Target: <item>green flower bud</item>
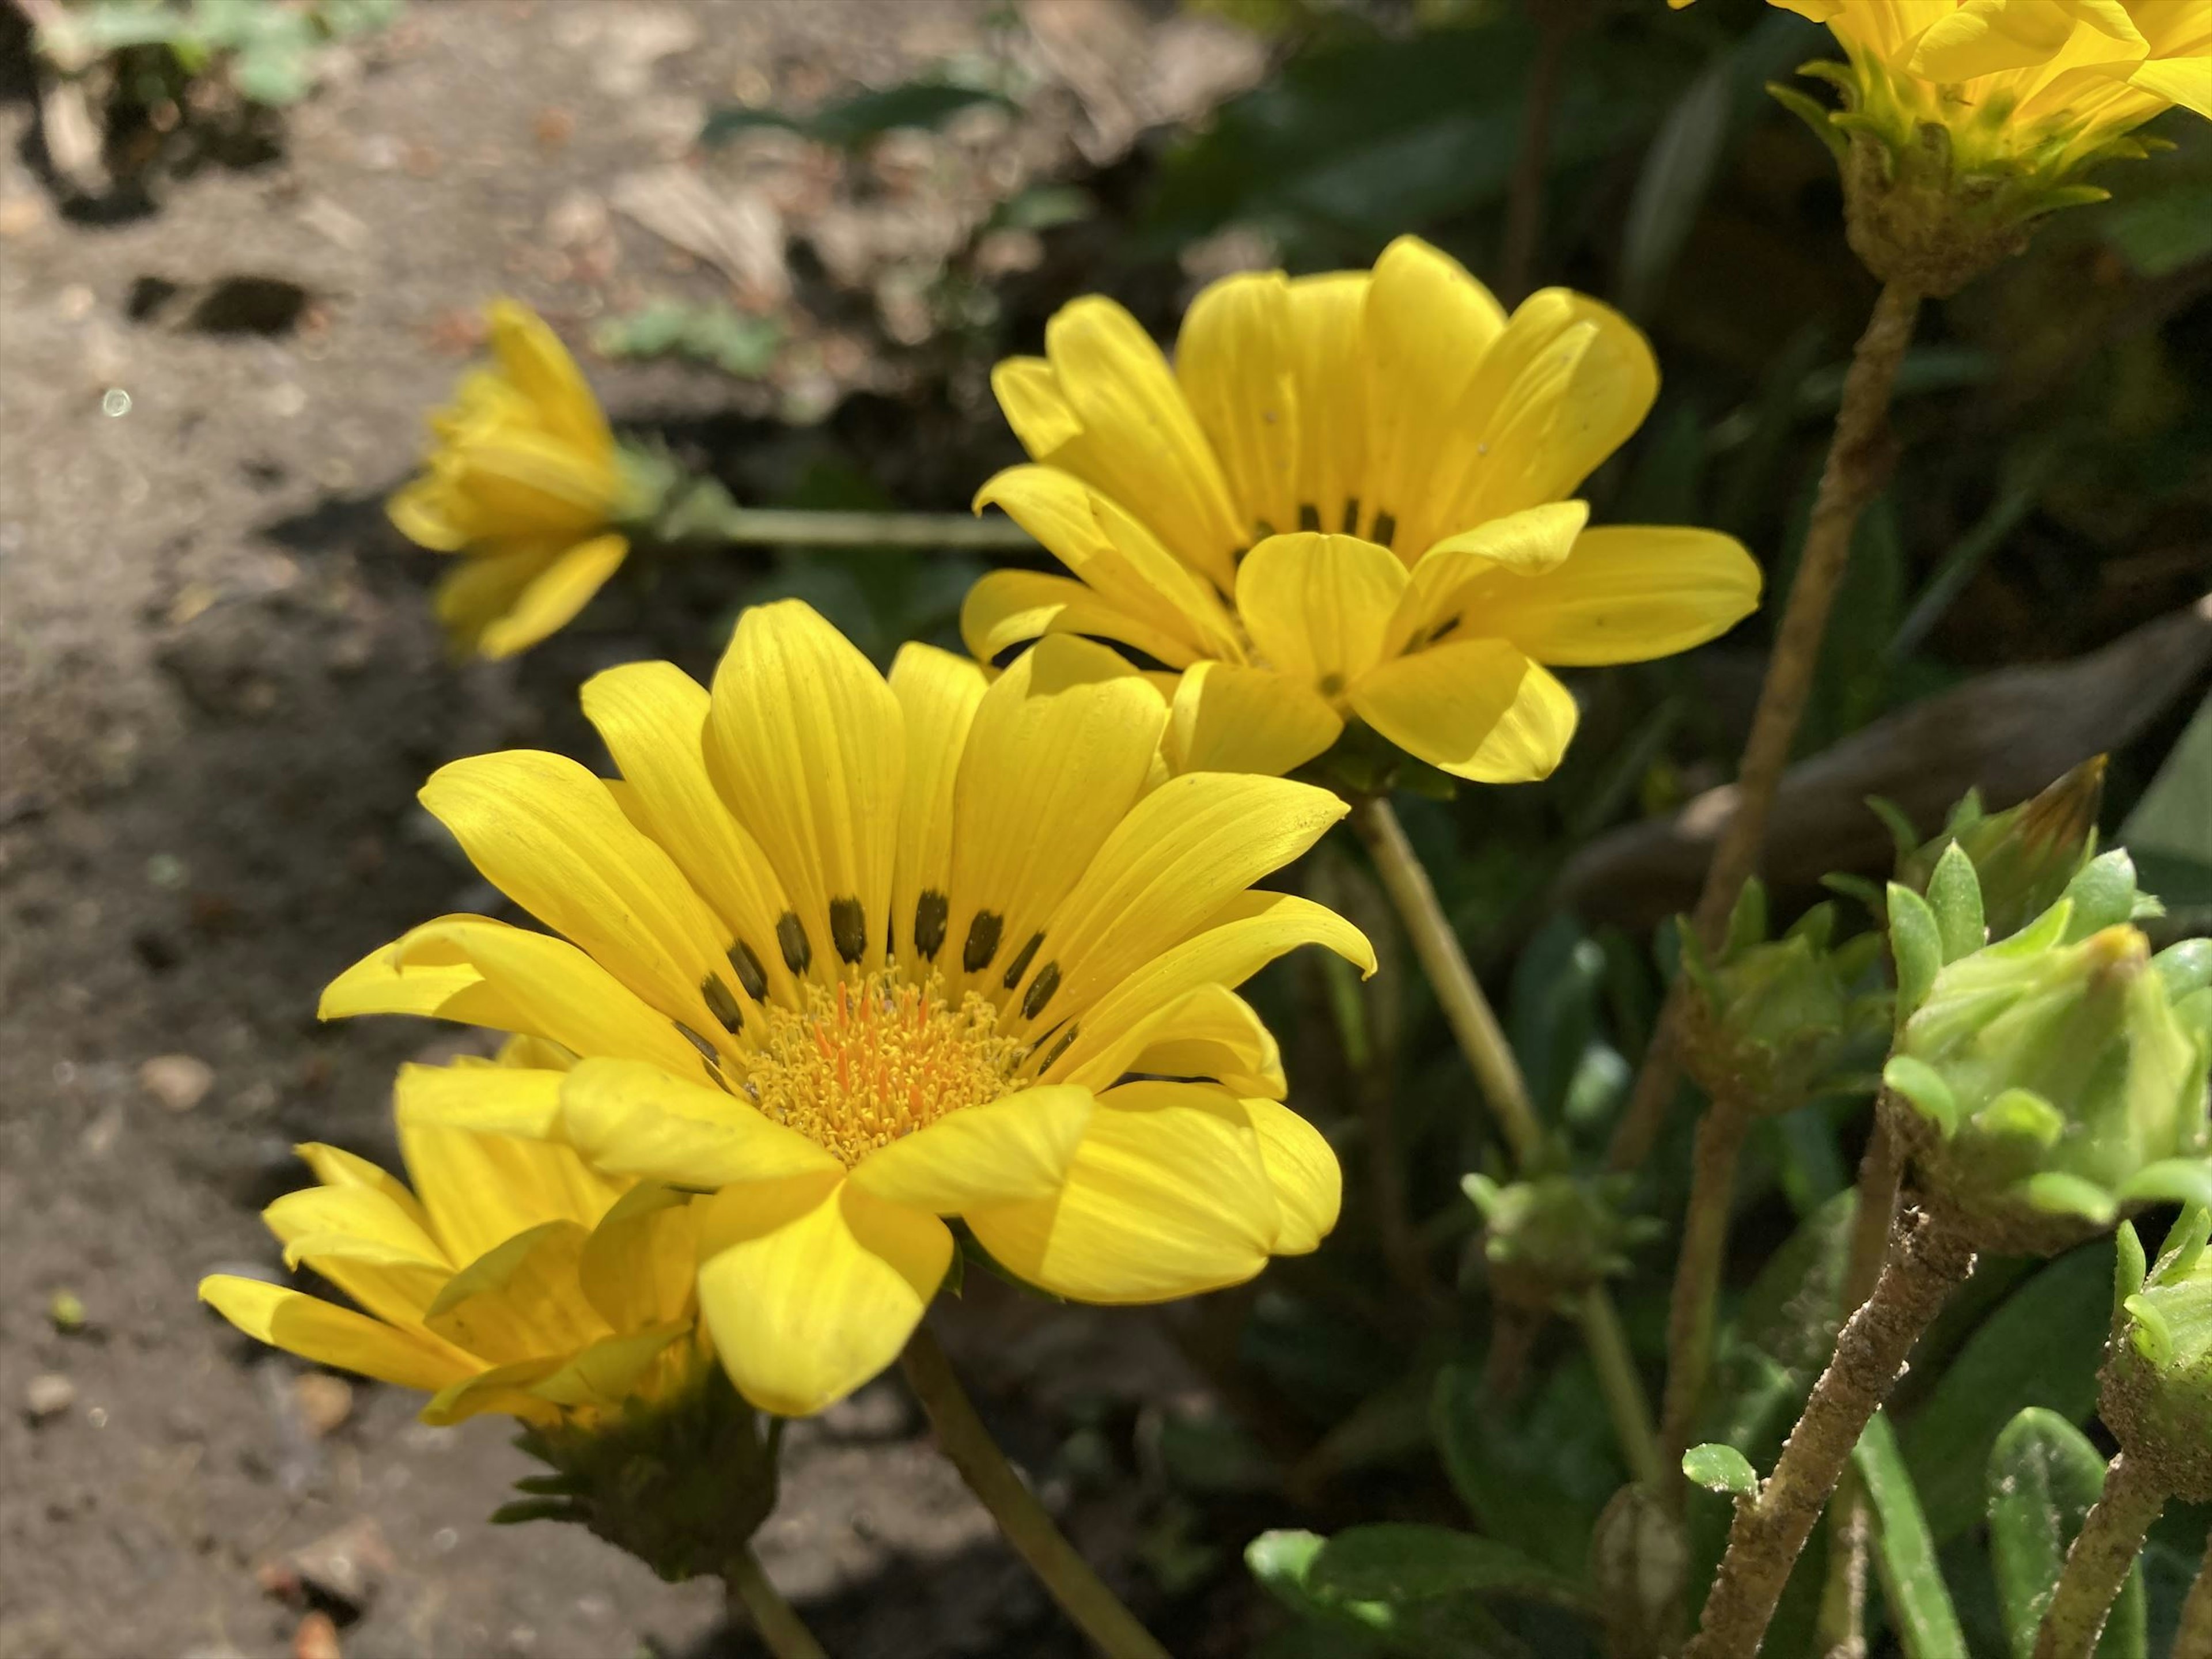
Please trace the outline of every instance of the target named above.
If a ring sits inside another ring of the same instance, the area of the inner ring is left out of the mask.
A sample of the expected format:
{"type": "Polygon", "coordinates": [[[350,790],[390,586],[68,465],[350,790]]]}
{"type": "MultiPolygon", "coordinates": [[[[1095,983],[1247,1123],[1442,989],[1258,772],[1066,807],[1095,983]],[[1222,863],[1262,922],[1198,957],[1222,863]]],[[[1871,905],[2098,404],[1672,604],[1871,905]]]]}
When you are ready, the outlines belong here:
{"type": "Polygon", "coordinates": [[[1503,1304],[1532,1311],[1557,1311],[1603,1280],[1629,1269],[1629,1251],[1653,1237],[1662,1228],[1654,1219],[1623,1213],[1633,1176],[1619,1175],[1584,1177],[1570,1174],[1540,1176],[1503,1186],[1479,1174],[1465,1176],[1462,1186],[1486,1222],[1481,1246],[1492,1291],[1503,1304]]]}
{"type": "MultiPolygon", "coordinates": [[[[1956,1218],[1978,1249],[2050,1255],[2108,1228],[2120,1215],[2154,1200],[2212,1200],[2206,1089],[2212,1038],[2212,950],[2194,940],[2153,958],[2145,936],[2128,921],[2142,906],[2126,855],[2116,851],[2086,866],[2062,898],[2027,929],[1992,945],[1962,950],[1972,908],[1959,893],[1926,902],[1893,886],[1892,927],[1905,1020],[1884,1075],[1886,1112],[1914,1165],[1923,1192],[1956,1218]]],[[[1947,859],[1954,872],[1971,869],[1960,854],[1947,859]]]]}
{"type": "Polygon", "coordinates": [[[2212,1211],[2193,1206],[2172,1229],[2155,1267],[2146,1273],[2144,1251],[2130,1224],[2121,1227],[2112,1335],[2103,1370],[2100,1413],[2130,1457],[2150,1467],[2170,1493],[2192,1502],[2212,1500],[2212,1254],[2205,1247],[2212,1234],[2212,1211]]]}
{"type": "Polygon", "coordinates": [[[1814,906],[1779,939],[1766,941],[1764,893],[1756,881],[1747,884],[1731,919],[1729,935],[1717,957],[1708,956],[1684,929],[1684,969],[1692,987],[1679,1050],[1689,1075],[1715,1099],[1729,1099],[1757,1112],[1778,1115],[1794,1109],[1836,1080],[1839,1063],[1854,1042],[1888,1025],[1890,1000],[1883,991],[1860,989],[1880,950],[1880,937],[1870,933],[1832,948],[1835,914],[1832,905],[1814,906]]]}
{"type": "Polygon", "coordinates": [[[2054,903],[2094,852],[2106,758],[2100,755],[2076,767],[2032,799],[1995,814],[1984,812],[1978,792],[1972,792],[1954,808],[1941,834],[1923,844],[1911,845],[1909,824],[1900,836],[1897,881],[1925,896],[1941,855],[1954,842],[1969,858],[1978,878],[1990,939],[2007,938],[2054,903]]]}
{"type": "Polygon", "coordinates": [[[558,1425],[526,1426],[515,1443],[553,1472],[515,1483],[526,1498],[503,1505],[491,1518],[499,1524],[544,1519],[574,1522],[644,1562],[666,1582],[720,1574],[773,1510],[776,1500],[779,1425],[758,1414],[737,1395],[722,1367],[704,1354],[683,1390],[660,1399],[632,1398],[619,1416],[577,1417],[558,1425]]]}

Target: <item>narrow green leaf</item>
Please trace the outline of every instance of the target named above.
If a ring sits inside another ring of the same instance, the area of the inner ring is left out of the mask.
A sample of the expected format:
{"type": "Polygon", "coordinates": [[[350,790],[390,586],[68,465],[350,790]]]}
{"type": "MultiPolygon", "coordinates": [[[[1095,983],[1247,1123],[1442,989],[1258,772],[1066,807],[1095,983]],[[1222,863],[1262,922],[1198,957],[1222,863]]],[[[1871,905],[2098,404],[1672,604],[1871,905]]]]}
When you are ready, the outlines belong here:
{"type": "Polygon", "coordinates": [[[1954,1091],[1941,1074],[1925,1062],[1908,1054],[1894,1054],[1885,1064],[1882,1073],[1883,1082],[1893,1093],[1907,1102],[1939,1128],[1947,1139],[1957,1132],[1959,1109],[1954,1091]]]}
{"type": "MultiPolygon", "coordinates": [[[[1992,1450],[1986,1470],[1991,1559],[2013,1659],[2032,1659],[2039,1627],[2057,1586],[2067,1553],[2089,1508],[2102,1492],[2106,1461],[2083,1434],[2056,1413],[2032,1407],[2021,1413],[2007,1425],[1992,1450]]],[[[2136,1565],[2122,1590],[2098,1650],[2098,1659],[2142,1659],[2146,1644],[2146,1603],[2141,1565],[2136,1565]]]]}
{"type": "Polygon", "coordinates": [[[2134,915],[2137,891],[2135,868],[2125,849],[2117,848],[2089,861],[2069,884],[2065,896],[2073,900],[2074,910],[2064,936],[2067,943],[2077,942],[2106,927],[2128,921],[2134,915]]]}
{"type": "Polygon", "coordinates": [[[1759,1488],[1759,1476],[1744,1454],[1725,1443],[1709,1443],[1691,1448],[1684,1454],[1681,1465],[1684,1474],[1692,1482],[1709,1490],[1743,1498],[1755,1497],[1759,1488]]]}
{"type": "Polygon", "coordinates": [[[1854,1459],[1871,1500],[1877,1522],[1876,1559],[1885,1597],[1908,1659],[1967,1659],[1966,1644],[1913,1483],[1886,1414],[1878,1413],[1868,1425],[1854,1450],[1854,1459]]]}
{"type": "Polygon", "coordinates": [[[1691,83],[1650,142],[1626,216],[1620,259],[1620,305],[1632,316],[1644,317],[1664,289],[1684,241],[1705,200],[1718,164],[1735,106],[1734,64],[1726,57],[1715,61],[1691,83]]]}
{"type": "Polygon", "coordinates": [[[1986,940],[1984,906],[1978,878],[1971,859],[1955,841],[1944,848],[1929,878],[1927,899],[1937,923],[1945,963],[1954,961],[1979,949],[1986,940]]]}
{"type": "Polygon", "coordinates": [[[1407,1523],[1375,1523],[1353,1527],[1331,1538],[1312,1565],[1308,1582],[1316,1591],[1346,1600],[1401,1605],[1465,1593],[1503,1595],[1579,1607],[1587,1601],[1581,1584],[1504,1543],[1448,1528],[1407,1523]]]}
{"type": "Polygon", "coordinates": [[[1886,889],[1891,946],[1898,979],[1897,1018],[1900,1026],[1922,1003],[1944,961],[1942,930],[1928,902],[1911,889],[1892,881],[1886,889]]]}

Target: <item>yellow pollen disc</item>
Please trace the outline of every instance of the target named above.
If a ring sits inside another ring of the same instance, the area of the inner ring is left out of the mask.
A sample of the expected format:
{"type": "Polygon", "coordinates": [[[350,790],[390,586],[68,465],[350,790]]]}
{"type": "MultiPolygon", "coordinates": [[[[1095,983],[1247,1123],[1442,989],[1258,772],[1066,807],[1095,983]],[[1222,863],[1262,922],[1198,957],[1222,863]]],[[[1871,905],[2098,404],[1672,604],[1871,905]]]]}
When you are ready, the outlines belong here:
{"type": "Polygon", "coordinates": [[[923,985],[911,984],[896,967],[859,979],[842,980],[833,990],[809,984],[805,1012],[769,1008],[760,1047],[750,1058],[744,1087],[765,1115],[813,1139],[848,1165],[961,1108],[988,1103],[1008,1092],[1022,1044],[995,1033],[996,1011],[988,1000],[970,992],[956,1006],[943,996],[936,975],[923,985]]]}

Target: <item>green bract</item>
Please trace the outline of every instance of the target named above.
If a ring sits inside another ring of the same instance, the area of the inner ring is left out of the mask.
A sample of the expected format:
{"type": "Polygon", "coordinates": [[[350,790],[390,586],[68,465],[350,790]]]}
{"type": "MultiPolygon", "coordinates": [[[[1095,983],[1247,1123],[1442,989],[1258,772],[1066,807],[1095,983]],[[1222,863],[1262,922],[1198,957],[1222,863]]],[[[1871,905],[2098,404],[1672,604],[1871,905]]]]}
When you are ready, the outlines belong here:
{"type": "Polygon", "coordinates": [[[2112,1338],[2103,1372],[2100,1412],[2130,1456],[2153,1467],[2169,1492],[2189,1501],[2212,1500],[2212,1254],[2205,1248],[2212,1232],[2212,1212],[2194,1206],[2173,1227],[2155,1267],[2146,1273],[2144,1253],[2131,1225],[2121,1228],[2112,1338]]]}
{"type": "Polygon", "coordinates": [[[2208,1159],[2207,1068],[2212,1045],[2212,945],[2191,940],[2153,958],[2147,939],[2129,920],[2157,908],[2136,890],[2132,865],[2117,850],[2085,866],[2060,899],[2025,930],[1995,945],[1969,949],[1978,929],[1978,897],[1955,880],[1972,865],[1954,848],[1939,865],[1927,902],[1893,884],[1889,896],[1903,1024],[1884,1078],[1890,1122],[1913,1160],[1922,1192],[1954,1215],[1977,1248],[2014,1253],[2052,1254],[2110,1226],[2120,1214],[2160,1199],[2212,1202],[2212,1159],[2208,1159]]]}
{"type": "Polygon", "coordinates": [[[1549,1312],[1630,1266],[1627,1252],[1660,1231],[1660,1223],[1622,1212],[1632,1177],[1624,1176],[1587,1177],[1558,1173],[1501,1185],[1480,1174],[1465,1176],[1462,1188],[1486,1222],[1482,1245],[1492,1293],[1512,1306],[1549,1312]]]}
{"type": "Polygon", "coordinates": [[[1893,806],[1883,809],[1900,832],[1897,880],[1924,896],[1943,852],[1954,842],[1970,860],[1982,898],[1989,938],[2000,940],[2016,932],[2056,902],[2094,851],[2106,760],[2101,754],[2075,768],[2032,799],[1996,813],[1984,812],[1978,792],[1970,792],[1953,810],[1941,834],[1918,845],[1893,806]]]}

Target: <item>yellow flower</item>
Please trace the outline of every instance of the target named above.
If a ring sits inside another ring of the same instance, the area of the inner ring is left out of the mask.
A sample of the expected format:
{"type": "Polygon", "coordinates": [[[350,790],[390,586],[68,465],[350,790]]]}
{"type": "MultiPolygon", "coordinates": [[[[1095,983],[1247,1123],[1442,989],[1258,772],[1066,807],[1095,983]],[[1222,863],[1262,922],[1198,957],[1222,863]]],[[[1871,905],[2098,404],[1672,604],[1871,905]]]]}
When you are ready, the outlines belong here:
{"type": "Polygon", "coordinates": [[[630,493],[613,435],[574,362],[544,321],[519,303],[501,299],[487,313],[496,366],[472,371],[459,382],[453,405],[433,414],[426,471],[392,496],[387,509],[394,525],[410,539],[432,550],[461,556],[460,564],[440,582],[434,607],[459,652],[496,658],[514,654],[538,642],[571,621],[623,561],[629,542],[612,527],[626,517],[630,493]]]}
{"type": "Polygon", "coordinates": [[[1320,942],[1373,971],[1365,939],[1322,906],[1249,885],[1304,852],[1346,810],[1328,793],[1270,777],[1164,774],[1157,757],[1169,707],[1152,683],[1097,643],[1050,639],[991,680],[967,659],[908,644],[886,678],[804,604],[784,602],[744,613],[709,692],[665,662],[611,669],[586,684],[582,702],[623,775],[612,783],[554,754],[511,751],[453,763],[422,793],[485,877],[561,938],[466,915],[433,921],[357,963],[325,992],[325,1018],[384,1012],[439,1016],[532,1035],[580,1059],[565,1076],[506,1073],[502,1090],[451,1099],[448,1124],[568,1141],[601,1170],[716,1194],[701,1207],[700,1305],[721,1361],[747,1400],[786,1415],[813,1412],[866,1381],[897,1355],[951,1263],[953,1216],[1006,1268],[1056,1293],[1102,1304],[1162,1300],[1249,1279],[1273,1255],[1311,1250],[1336,1219],[1340,1176],[1328,1143],[1287,1107],[1275,1042],[1231,987],[1294,945],[1320,942]]]}
{"type": "Polygon", "coordinates": [[[976,503],[1001,506],[1068,567],[1076,579],[1018,570],[986,575],[963,607],[963,639],[986,661],[1030,638],[1068,632],[1111,639],[1181,672],[1167,750],[1176,768],[1283,772],[1321,753],[1355,715],[1402,749],[1462,777],[1496,783],[1542,778],[1558,763],[1577,721],[1574,699],[1545,666],[1620,663],[1676,653],[1717,635],[1756,606],[1759,572],[1738,543],[1711,531],[1634,527],[1585,529],[1587,506],[1567,497],[1639,425],[1656,394],[1656,365],[1642,335],[1607,307],[1562,289],[1537,293],[1510,316],[1452,259],[1410,236],[1389,247],[1370,272],[1232,276],[1202,292],[1182,326],[1174,368],[1124,309],[1096,295],[1071,302],[1047,326],[1047,357],[1004,361],[993,375],[1000,405],[1036,464],[1007,469],[983,486],[976,503]]]}
{"type": "Polygon", "coordinates": [[[264,1212],[291,1267],[307,1266],[351,1297],[362,1312],[255,1279],[216,1273],[202,1280],[199,1294],[244,1332],[308,1359],[434,1394],[422,1420],[444,1425],[483,1412],[507,1412],[534,1424],[592,1423],[631,1400],[669,1398],[708,1363],[696,1316],[694,1211],[684,1194],[593,1171],[569,1148],[449,1128],[437,1120],[442,1103],[486,1089],[558,1086],[558,1059],[548,1045],[525,1040],[501,1066],[479,1061],[402,1067],[395,1093],[399,1139],[415,1190],[368,1162],[332,1146],[308,1144],[297,1149],[321,1184],[281,1197],[264,1212]]]}

